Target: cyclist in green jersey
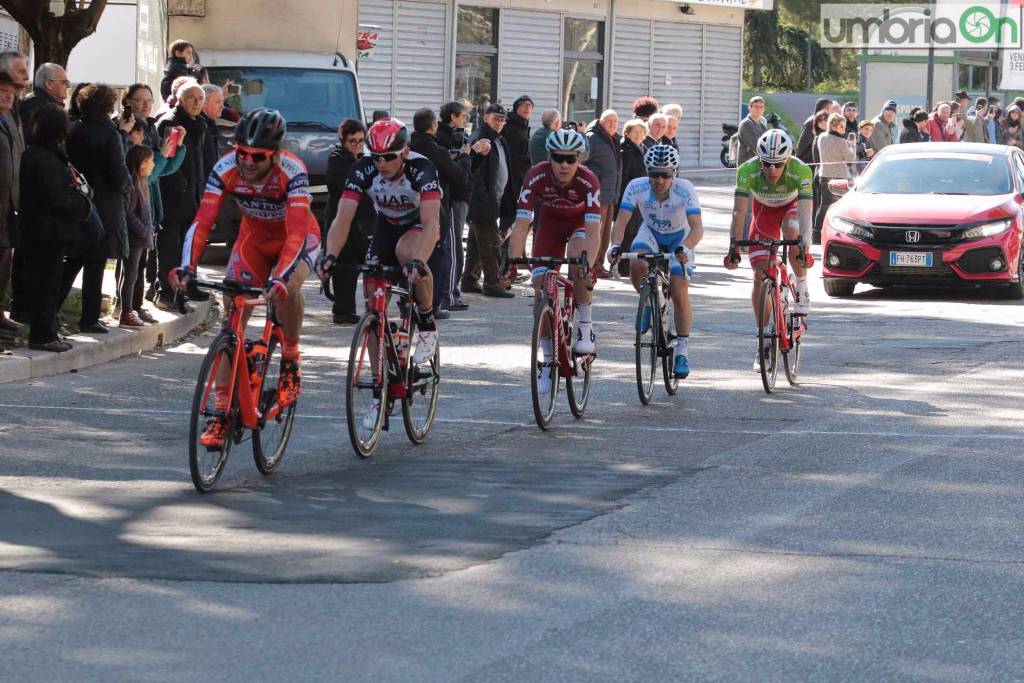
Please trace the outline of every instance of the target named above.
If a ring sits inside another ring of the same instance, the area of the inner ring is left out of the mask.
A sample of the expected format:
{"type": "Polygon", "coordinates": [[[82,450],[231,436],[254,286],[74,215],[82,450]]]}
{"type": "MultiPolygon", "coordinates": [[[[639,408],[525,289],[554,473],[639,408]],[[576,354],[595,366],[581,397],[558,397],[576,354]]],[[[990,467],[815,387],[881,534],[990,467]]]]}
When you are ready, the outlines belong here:
{"type": "MultiPolygon", "coordinates": [[[[757,155],[740,166],[737,171],[730,247],[723,263],[728,270],[736,269],[740,262],[740,252],[733,242],[743,239],[743,229],[748,208],[753,209],[748,240],[803,239],[803,262],[798,247],[790,247],[790,260],[795,277],[798,300],[794,304],[794,312],[806,316],[811,308],[807,280],[807,269],[813,266],[813,258],[810,252],[813,209],[813,173],[809,166],[792,156],[793,144],[788,135],[779,129],[772,129],[762,135],[757,144],[757,155]]],[[[764,272],[768,265],[768,252],[766,248],[751,247],[749,251],[750,263],[755,272],[752,293],[752,302],[757,326],[764,326],[764,321],[759,318],[758,306],[764,272]]],[[[754,369],[759,370],[760,354],[754,364],[754,369]]]]}

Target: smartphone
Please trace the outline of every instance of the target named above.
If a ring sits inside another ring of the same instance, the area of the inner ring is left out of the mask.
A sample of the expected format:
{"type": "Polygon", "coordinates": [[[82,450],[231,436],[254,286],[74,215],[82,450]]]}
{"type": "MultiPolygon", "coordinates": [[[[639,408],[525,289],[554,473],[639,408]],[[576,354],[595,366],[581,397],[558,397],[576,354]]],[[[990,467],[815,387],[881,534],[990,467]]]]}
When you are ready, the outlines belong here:
{"type": "Polygon", "coordinates": [[[177,150],[180,144],[179,133],[178,129],[174,127],[168,134],[168,139],[170,142],[170,157],[175,156],[177,150]]]}
{"type": "Polygon", "coordinates": [[[225,85],[224,92],[226,96],[232,96],[239,95],[241,91],[241,85],[236,83],[225,85]]]}
{"type": "Polygon", "coordinates": [[[133,113],[131,106],[125,105],[122,111],[122,121],[128,121],[132,117],[133,113]]]}

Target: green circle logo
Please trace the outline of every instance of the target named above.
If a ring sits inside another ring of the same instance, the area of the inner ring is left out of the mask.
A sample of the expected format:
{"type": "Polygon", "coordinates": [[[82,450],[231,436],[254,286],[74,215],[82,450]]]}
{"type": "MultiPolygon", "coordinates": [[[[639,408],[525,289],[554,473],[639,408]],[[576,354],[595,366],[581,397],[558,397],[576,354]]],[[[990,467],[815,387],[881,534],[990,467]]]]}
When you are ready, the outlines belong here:
{"type": "Polygon", "coordinates": [[[959,26],[961,34],[968,40],[974,43],[982,43],[988,41],[996,31],[997,23],[996,18],[988,8],[983,6],[974,6],[967,9],[961,16],[959,26]]]}

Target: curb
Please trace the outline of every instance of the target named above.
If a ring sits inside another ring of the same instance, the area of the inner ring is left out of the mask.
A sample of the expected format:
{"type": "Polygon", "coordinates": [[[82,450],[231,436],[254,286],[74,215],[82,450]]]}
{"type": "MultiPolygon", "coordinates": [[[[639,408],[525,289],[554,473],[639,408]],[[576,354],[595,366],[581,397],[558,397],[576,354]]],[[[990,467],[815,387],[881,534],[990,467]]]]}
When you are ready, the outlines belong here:
{"type": "Polygon", "coordinates": [[[10,355],[0,355],[0,384],[23,381],[81,369],[166,345],[185,336],[205,321],[211,306],[211,301],[191,302],[194,310],[186,315],[175,315],[172,319],[137,329],[123,329],[111,326],[109,333],[104,335],[74,334],[67,339],[75,345],[72,350],[62,353],[30,350],[26,347],[13,350],[10,355]]]}

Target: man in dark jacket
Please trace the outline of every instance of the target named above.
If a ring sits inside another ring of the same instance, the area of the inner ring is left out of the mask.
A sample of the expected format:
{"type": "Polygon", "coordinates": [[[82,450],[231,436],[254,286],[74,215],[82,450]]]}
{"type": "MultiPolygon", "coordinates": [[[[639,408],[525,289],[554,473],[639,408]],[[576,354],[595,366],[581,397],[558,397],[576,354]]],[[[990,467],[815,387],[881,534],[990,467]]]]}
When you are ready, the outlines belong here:
{"type": "Polygon", "coordinates": [[[796,156],[802,161],[808,164],[812,163],[812,158],[814,143],[816,136],[816,132],[814,129],[814,118],[817,113],[831,106],[831,101],[827,98],[820,98],[816,101],[814,112],[804,123],[800,137],[797,145],[796,156]]]}
{"type": "Polygon", "coordinates": [[[56,105],[63,108],[66,101],[70,83],[65,70],[59,64],[47,63],[40,66],[36,72],[33,91],[22,101],[20,109],[21,121],[27,143],[32,143],[32,124],[37,111],[48,105],[56,105]]]}
{"type": "Polygon", "coordinates": [[[764,114],[766,106],[764,98],[760,96],[753,96],[748,103],[748,116],[741,121],[738,128],[738,144],[737,166],[756,156],[756,146],[759,139],[767,130],[764,114]]]}
{"type": "Polygon", "coordinates": [[[461,284],[461,291],[482,293],[488,296],[504,298],[511,298],[515,295],[499,282],[499,260],[501,239],[498,230],[498,221],[502,214],[503,199],[508,196],[516,197],[507,192],[511,176],[510,155],[506,140],[500,135],[507,121],[507,111],[499,104],[491,104],[486,109],[471,141],[473,148],[471,163],[473,184],[468,215],[470,229],[465,270],[461,284]],[[478,282],[483,273],[483,288],[478,282]],[[481,141],[487,144],[478,146],[481,141]]]}
{"type": "Polygon", "coordinates": [[[199,117],[205,127],[206,133],[203,149],[203,179],[207,178],[221,155],[218,144],[219,140],[219,130],[216,121],[221,118],[224,108],[224,102],[223,91],[219,86],[205,83],[202,87],[205,96],[203,110],[199,117]]]}
{"type": "Polygon", "coordinates": [[[852,134],[856,135],[859,134],[859,130],[858,109],[856,103],[852,102],[846,102],[843,106],[843,113],[845,120],[845,134],[848,136],[852,134]]]}
{"type": "Polygon", "coordinates": [[[909,117],[902,121],[903,129],[900,134],[899,143],[928,142],[931,140],[928,132],[929,122],[929,118],[928,113],[918,107],[914,107],[911,111],[909,117]]]}
{"type": "Polygon", "coordinates": [[[193,75],[190,67],[194,56],[194,49],[190,42],[182,40],[177,40],[172,43],[169,50],[170,54],[165,65],[164,74],[160,86],[161,97],[165,101],[170,97],[173,82],[179,77],[193,75]]]}
{"type": "Polygon", "coordinates": [[[436,168],[442,192],[440,221],[441,229],[440,239],[428,262],[431,272],[435,273],[434,302],[435,316],[444,319],[450,317],[449,308],[452,298],[454,273],[453,244],[456,238],[452,218],[450,197],[454,193],[464,196],[468,190],[470,157],[464,156],[458,161],[454,160],[449,151],[438,143],[436,136],[439,126],[437,115],[431,108],[421,108],[415,112],[413,119],[413,131],[410,142],[411,151],[420,154],[432,162],[436,168]]]}
{"type": "MultiPolygon", "coordinates": [[[[517,197],[524,176],[531,166],[529,145],[530,137],[530,127],[529,120],[534,108],[534,101],[528,95],[521,95],[514,102],[506,124],[500,135],[507,141],[510,155],[510,167],[511,171],[510,184],[511,189],[517,197]]],[[[514,215],[510,217],[502,215],[503,222],[507,220],[509,227],[514,219],[514,215]]]]}
{"type": "MultiPolygon", "coordinates": [[[[331,273],[335,299],[332,306],[333,323],[337,325],[356,324],[361,317],[356,313],[357,300],[356,291],[360,265],[365,262],[365,257],[377,218],[372,199],[362,197],[348,239],[338,257],[337,265],[331,273]]],[[[367,128],[361,120],[347,119],[340,125],[338,133],[340,144],[333,149],[328,159],[326,177],[328,192],[328,201],[321,226],[323,240],[335,218],[342,194],[351,168],[364,154],[367,128]]]]}
{"type": "MultiPolygon", "coordinates": [[[[464,268],[465,254],[463,242],[470,197],[471,183],[467,182],[463,193],[454,188],[449,198],[454,238],[452,244],[453,276],[454,280],[449,297],[448,306],[449,310],[465,310],[470,306],[461,299],[460,283],[464,268]]],[[[470,154],[469,138],[466,134],[469,114],[465,107],[457,101],[452,101],[443,105],[440,110],[440,120],[436,137],[438,144],[447,149],[456,161],[470,154]]]]}
{"type": "Polygon", "coordinates": [[[551,132],[557,130],[561,127],[562,123],[560,114],[557,110],[551,109],[543,112],[541,120],[542,127],[537,129],[531,136],[529,147],[531,164],[535,165],[548,159],[548,153],[546,147],[547,139],[551,132]]]}
{"type": "Polygon", "coordinates": [[[613,208],[618,199],[622,172],[621,152],[617,134],[618,116],[613,110],[607,110],[586,130],[589,156],[586,161],[586,165],[597,177],[600,183],[600,200],[602,224],[601,231],[601,246],[598,252],[599,277],[608,277],[610,273],[603,267],[603,255],[607,252],[614,215],[613,208]]]}
{"type": "MultiPolygon", "coordinates": [[[[167,280],[169,271],[180,264],[184,236],[195,216],[204,191],[205,183],[203,151],[206,139],[206,126],[199,117],[203,109],[205,94],[201,86],[194,82],[181,87],[177,94],[178,104],[157,126],[161,138],[165,138],[172,127],[181,126],[186,130],[187,150],[183,162],[177,172],[160,178],[161,193],[164,206],[164,221],[157,236],[158,270],[160,289],[157,304],[166,308],[185,309],[184,302],[176,299],[176,293],[167,280]]],[[[190,298],[202,300],[205,294],[196,290],[189,293],[190,298]]]]}

